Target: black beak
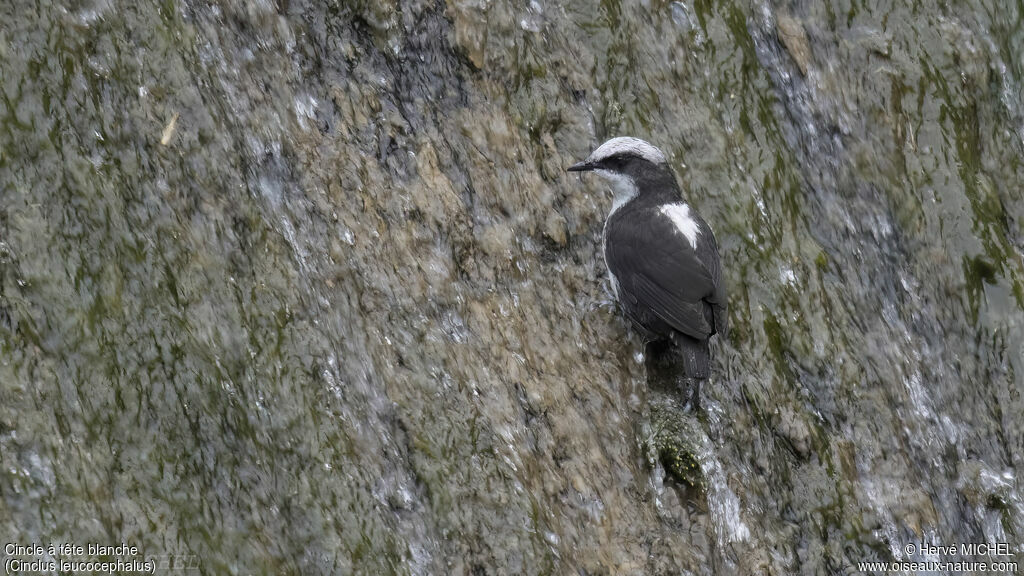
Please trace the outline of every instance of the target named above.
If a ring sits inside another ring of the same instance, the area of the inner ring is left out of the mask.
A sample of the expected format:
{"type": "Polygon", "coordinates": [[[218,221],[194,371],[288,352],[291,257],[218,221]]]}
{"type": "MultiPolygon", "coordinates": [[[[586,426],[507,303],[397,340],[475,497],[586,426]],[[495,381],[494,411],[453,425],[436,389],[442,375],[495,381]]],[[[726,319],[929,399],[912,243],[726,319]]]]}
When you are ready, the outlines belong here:
{"type": "Polygon", "coordinates": [[[594,164],[586,161],[582,161],[571,166],[566,170],[569,172],[577,172],[592,171],[597,167],[594,164]]]}

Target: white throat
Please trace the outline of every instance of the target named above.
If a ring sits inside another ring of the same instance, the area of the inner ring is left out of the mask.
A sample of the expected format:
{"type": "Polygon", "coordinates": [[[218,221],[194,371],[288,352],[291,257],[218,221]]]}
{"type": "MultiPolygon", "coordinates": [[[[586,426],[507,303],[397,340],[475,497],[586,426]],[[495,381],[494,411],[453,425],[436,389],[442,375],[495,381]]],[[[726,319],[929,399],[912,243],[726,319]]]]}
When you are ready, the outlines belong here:
{"type": "Polygon", "coordinates": [[[626,203],[637,196],[638,190],[632,178],[623,174],[606,170],[598,169],[593,172],[603,178],[608,182],[613,193],[613,204],[609,216],[613,214],[626,203]]]}

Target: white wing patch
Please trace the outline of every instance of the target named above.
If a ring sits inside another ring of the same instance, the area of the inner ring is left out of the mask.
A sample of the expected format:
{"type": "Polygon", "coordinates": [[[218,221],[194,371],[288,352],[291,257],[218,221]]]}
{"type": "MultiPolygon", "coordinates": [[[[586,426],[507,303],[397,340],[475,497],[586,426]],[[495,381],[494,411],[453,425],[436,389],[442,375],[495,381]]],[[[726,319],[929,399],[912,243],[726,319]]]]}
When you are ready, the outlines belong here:
{"type": "Polygon", "coordinates": [[[655,164],[661,164],[667,162],[666,157],[660,149],[641,139],[630,137],[616,137],[607,141],[597,148],[590,156],[587,160],[594,162],[602,160],[623,152],[631,152],[655,164]]]}
{"type": "Polygon", "coordinates": [[[689,242],[695,251],[697,247],[697,239],[700,233],[699,227],[696,221],[690,214],[690,207],[685,203],[664,205],[660,210],[660,213],[668,217],[676,227],[676,231],[684,236],[689,242]]]}

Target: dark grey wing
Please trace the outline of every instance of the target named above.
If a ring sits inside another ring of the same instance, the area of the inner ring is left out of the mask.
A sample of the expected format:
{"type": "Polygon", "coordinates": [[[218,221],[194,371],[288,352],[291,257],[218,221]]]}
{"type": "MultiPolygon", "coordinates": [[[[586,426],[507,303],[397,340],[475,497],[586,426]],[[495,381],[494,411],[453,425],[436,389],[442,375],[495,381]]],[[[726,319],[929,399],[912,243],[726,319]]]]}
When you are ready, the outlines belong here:
{"type": "Polygon", "coordinates": [[[725,337],[728,330],[727,297],[726,287],[721,272],[717,242],[709,226],[697,216],[697,220],[701,233],[702,242],[698,243],[697,255],[708,271],[715,288],[711,295],[704,298],[712,306],[714,319],[715,331],[725,337]]]}
{"type": "MultiPolygon", "coordinates": [[[[716,317],[713,303],[707,299],[725,298],[717,293],[715,279],[686,237],[679,233],[670,219],[651,209],[641,218],[635,212],[630,220],[643,222],[644,226],[608,226],[605,248],[608,267],[617,279],[621,298],[636,301],[648,309],[658,318],[676,330],[694,338],[704,340],[715,332],[716,317]]],[[[713,256],[704,255],[704,259],[713,258],[716,273],[718,264],[716,249],[712,248],[713,256]]],[[[710,231],[702,221],[701,234],[710,235],[710,231]]]]}
{"type": "Polygon", "coordinates": [[[630,292],[659,318],[676,330],[699,340],[704,340],[714,333],[712,310],[709,304],[701,300],[690,302],[682,300],[679,295],[670,289],[666,289],[642,274],[637,274],[632,277],[632,285],[623,291],[630,292]]]}

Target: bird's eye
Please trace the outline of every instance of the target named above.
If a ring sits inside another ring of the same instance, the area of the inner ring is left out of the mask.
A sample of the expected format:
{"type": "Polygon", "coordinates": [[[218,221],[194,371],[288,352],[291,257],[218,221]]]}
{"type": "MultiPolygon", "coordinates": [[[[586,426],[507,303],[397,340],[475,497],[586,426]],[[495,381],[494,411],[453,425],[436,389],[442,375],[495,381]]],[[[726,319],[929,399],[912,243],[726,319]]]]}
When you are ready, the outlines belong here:
{"type": "Polygon", "coordinates": [[[625,163],[625,159],[620,156],[613,156],[606,159],[601,162],[602,167],[608,170],[616,171],[620,171],[623,167],[625,163]]]}

